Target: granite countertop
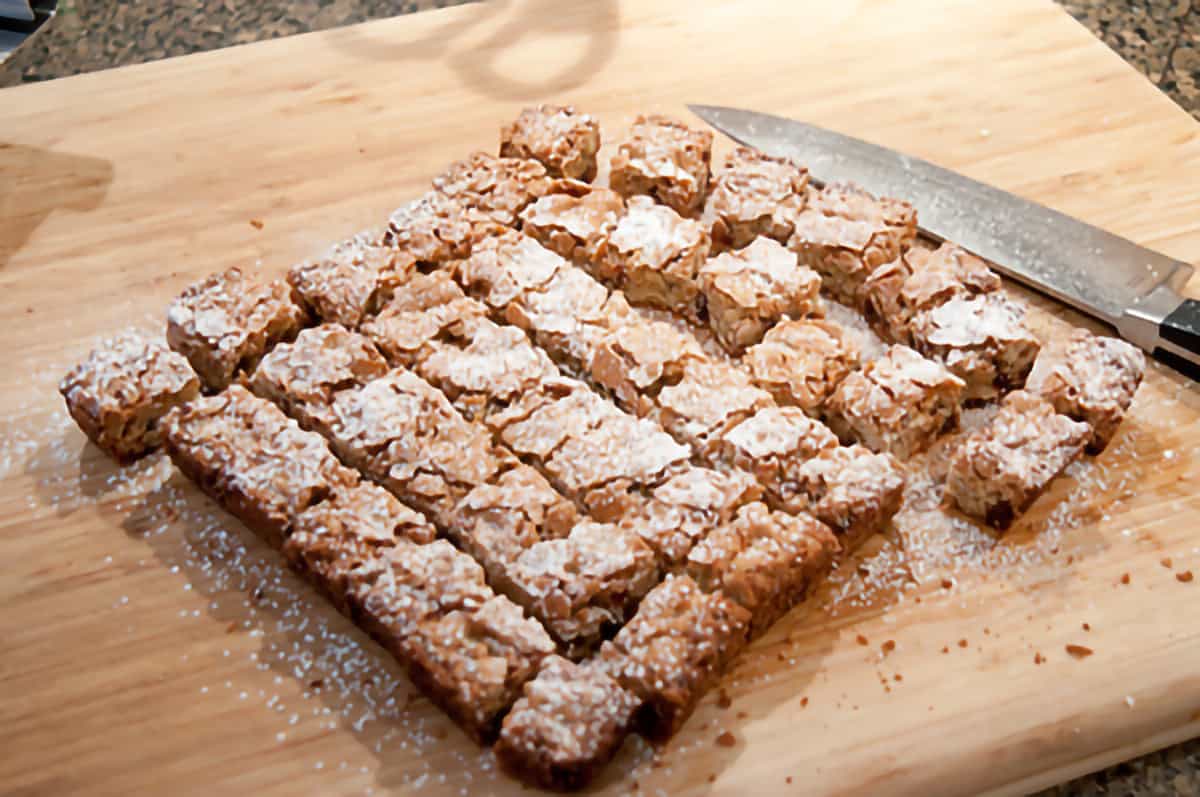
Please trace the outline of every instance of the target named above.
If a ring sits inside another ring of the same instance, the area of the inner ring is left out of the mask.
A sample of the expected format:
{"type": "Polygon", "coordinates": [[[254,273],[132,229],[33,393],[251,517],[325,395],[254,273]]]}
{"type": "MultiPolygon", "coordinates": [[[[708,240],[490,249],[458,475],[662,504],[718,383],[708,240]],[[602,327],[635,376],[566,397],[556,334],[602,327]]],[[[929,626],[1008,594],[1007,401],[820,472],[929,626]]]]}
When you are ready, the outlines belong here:
{"type": "MultiPolygon", "coordinates": [[[[466,0],[418,0],[398,3],[392,0],[159,0],[134,4],[118,0],[60,0],[58,17],[0,67],[0,87],[53,78],[359,22],[381,17],[470,2],[466,0]]],[[[1057,0],[1062,6],[1187,111],[1200,120],[1200,0],[1057,0]]],[[[1200,795],[1200,743],[1199,739],[1153,753],[1048,790],[1044,795],[1200,795]]]]}

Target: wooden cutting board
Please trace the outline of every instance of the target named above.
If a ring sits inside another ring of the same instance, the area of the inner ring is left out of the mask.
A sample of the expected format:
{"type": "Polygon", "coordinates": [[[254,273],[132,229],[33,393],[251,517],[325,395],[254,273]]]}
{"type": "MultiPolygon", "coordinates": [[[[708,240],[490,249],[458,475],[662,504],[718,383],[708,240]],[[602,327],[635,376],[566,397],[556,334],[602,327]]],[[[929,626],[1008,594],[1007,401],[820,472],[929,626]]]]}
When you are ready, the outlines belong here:
{"type": "MultiPolygon", "coordinates": [[[[368,224],[420,192],[446,163],[476,148],[494,149],[497,127],[530,101],[570,100],[597,114],[610,134],[640,110],[683,114],[686,101],[744,106],[805,119],[908,151],[1051,205],[1185,260],[1200,257],[1200,126],[1047,0],[780,3],[769,0],[514,0],[401,18],[0,92],[0,286],[4,309],[0,403],[0,789],[8,793],[515,793],[520,789],[413,690],[383,654],[282,569],[277,558],[155,459],[122,473],[101,457],[64,418],[54,383],[100,336],[131,325],[159,327],[167,300],[189,282],[216,269],[258,261],[273,273],[368,224]]],[[[1200,733],[1200,583],[1179,580],[1200,571],[1200,390],[1157,367],[1150,373],[1119,439],[1104,456],[1075,467],[1003,541],[917,512],[837,574],[825,591],[756,644],[680,735],[658,754],[633,739],[596,787],[610,793],[1011,793],[1043,786],[1200,733]],[[1082,659],[1067,654],[1068,643],[1094,651],[1082,659]]],[[[1060,332],[1068,313],[1041,301],[1040,328],[1060,332]]]]}

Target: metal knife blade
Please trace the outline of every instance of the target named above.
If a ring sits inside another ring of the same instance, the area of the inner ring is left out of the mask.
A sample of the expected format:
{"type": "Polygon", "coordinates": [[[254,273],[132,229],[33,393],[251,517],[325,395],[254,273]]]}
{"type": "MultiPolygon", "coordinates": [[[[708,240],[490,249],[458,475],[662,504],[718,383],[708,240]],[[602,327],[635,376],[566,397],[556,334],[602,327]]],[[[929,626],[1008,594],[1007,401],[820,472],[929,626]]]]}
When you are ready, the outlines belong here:
{"type": "Polygon", "coordinates": [[[817,181],[850,180],[877,194],[903,198],[915,206],[922,231],[936,239],[952,241],[993,263],[1003,273],[1118,328],[1122,335],[1151,353],[1164,352],[1200,368],[1200,330],[1189,327],[1198,305],[1177,293],[1193,272],[1193,267],[1041,205],[924,161],[845,135],[786,118],[751,111],[703,105],[688,106],[696,115],[734,140],[768,154],[789,157],[808,167],[817,181]],[[1162,327],[1173,318],[1184,323],[1182,336],[1162,327]]]}

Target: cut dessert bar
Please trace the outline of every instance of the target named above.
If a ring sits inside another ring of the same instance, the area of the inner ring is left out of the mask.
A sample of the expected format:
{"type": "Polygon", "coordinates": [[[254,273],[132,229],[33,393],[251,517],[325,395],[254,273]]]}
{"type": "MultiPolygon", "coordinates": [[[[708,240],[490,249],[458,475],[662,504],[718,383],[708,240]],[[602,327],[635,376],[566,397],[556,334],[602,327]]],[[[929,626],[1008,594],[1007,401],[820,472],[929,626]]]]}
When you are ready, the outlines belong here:
{"type": "Polygon", "coordinates": [[[406,542],[425,544],[434,541],[435,529],[423,516],[403,504],[389,492],[369,481],[350,486],[336,486],[325,500],[306,509],[295,518],[290,536],[283,542],[283,554],[295,569],[305,575],[342,612],[355,620],[360,607],[353,602],[363,596],[352,593],[351,586],[361,582],[360,569],[382,559],[386,551],[406,542]]]}
{"type": "Polygon", "coordinates": [[[292,343],[281,343],[264,357],[246,383],[254,393],[275,403],[307,430],[323,432],[334,424],[333,406],[334,398],[338,392],[359,387],[387,373],[388,365],[371,341],[362,335],[335,324],[325,324],[302,331],[292,343]]]}
{"type": "Polygon", "coordinates": [[[710,458],[727,432],[759,410],[774,405],[770,395],[752,384],[748,376],[740,369],[729,363],[709,359],[686,361],[680,381],[661,390],[654,416],[676,439],[686,442],[700,456],[710,458]]]}
{"type": "Polygon", "coordinates": [[[635,196],[628,200],[625,212],[597,251],[589,266],[595,276],[609,284],[623,289],[631,301],[671,310],[693,319],[699,318],[700,309],[697,276],[710,251],[710,237],[703,224],[682,217],[669,207],[657,204],[647,197],[635,196]]]}
{"type": "Polygon", "coordinates": [[[868,322],[883,339],[912,346],[909,324],[919,314],[932,309],[955,297],[973,297],[998,291],[1001,286],[1001,278],[989,269],[985,262],[954,244],[944,243],[935,251],[913,247],[895,259],[878,267],[867,279],[864,289],[864,314],[868,322]]]}
{"type": "Polygon", "coordinates": [[[487,588],[480,565],[442,539],[426,545],[401,544],[388,550],[382,560],[355,571],[364,581],[354,586],[356,603],[362,606],[360,624],[405,665],[412,681],[455,720],[475,740],[486,743],[495,737],[503,714],[518,699],[523,684],[534,676],[542,660],[554,652],[554,643],[538,623],[525,617],[518,606],[487,588]]]}
{"type": "Polygon", "coordinates": [[[568,657],[575,659],[592,651],[600,642],[603,635],[623,625],[642,597],[658,580],[659,574],[653,552],[635,533],[615,525],[583,521],[576,524],[567,537],[546,539],[536,542],[520,554],[512,565],[508,577],[515,592],[513,599],[536,616],[562,645],[568,657]]]}
{"type": "Polygon", "coordinates": [[[446,271],[436,271],[429,274],[417,274],[395,291],[390,301],[377,314],[362,325],[362,332],[374,342],[390,363],[410,367],[428,355],[435,342],[474,321],[486,316],[487,308],[466,296],[446,271]]]}
{"type": "Polygon", "coordinates": [[[750,638],[761,635],[778,619],[803,600],[814,584],[828,572],[840,547],[832,531],[810,515],[772,512],[763,503],[752,503],[741,508],[733,522],[719,526],[692,549],[687,558],[687,572],[703,590],[710,592],[718,590],[751,613],[750,638]]]}
{"type": "Polygon", "coordinates": [[[826,417],[830,426],[845,443],[859,441],[876,452],[888,452],[902,459],[907,459],[928,447],[937,435],[957,426],[964,383],[943,366],[902,345],[892,345],[886,354],[843,380],[826,404],[826,417]]]}
{"type": "Polygon", "coordinates": [[[406,281],[414,271],[416,262],[412,255],[395,248],[374,243],[371,235],[352,238],[336,246],[325,256],[298,264],[288,272],[287,280],[310,314],[321,321],[356,328],[366,318],[374,314],[387,302],[396,286],[406,281]]]}
{"type": "Polygon", "coordinates": [[[913,244],[916,234],[916,215],[911,206],[901,201],[876,197],[854,185],[833,183],[810,195],[808,206],[795,216],[793,233],[787,245],[798,255],[800,261],[822,275],[824,289],[838,300],[855,308],[861,307],[863,288],[867,278],[878,266],[893,260],[913,244]]]}
{"type": "Polygon", "coordinates": [[[597,153],[601,144],[599,124],[590,115],[578,112],[574,107],[545,104],[523,109],[517,119],[501,129],[500,153],[502,157],[531,158],[540,162],[551,176],[591,182],[597,174],[597,153]]]}
{"type": "Polygon", "coordinates": [[[208,390],[217,391],[226,388],[240,372],[252,370],[262,356],[276,343],[293,338],[307,321],[307,313],[293,299],[291,288],[283,279],[264,284],[255,284],[246,278],[240,268],[235,267],[193,284],[171,303],[167,316],[167,340],[171,348],[185,356],[208,390]]]}
{"type": "Polygon", "coordinates": [[[749,368],[757,385],[770,393],[779,404],[799,407],[815,416],[842,379],[859,366],[859,347],[840,325],[820,319],[783,320],[767,331],[761,342],[746,350],[743,361],[749,368]]]}
{"type": "Polygon", "coordinates": [[[721,436],[719,455],[721,460],[754,476],[765,489],[770,503],[789,510],[793,508],[798,467],[821,451],[838,445],[837,437],[825,426],[795,407],[766,407],[721,436]]]}
{"type": "Polygon", "coordinates": [[[615,754],[628,734],[639,700],[594,665],[578,665],[556,656],[545,658],[536,677],[525,685],[523,695],[504,719],[495,753],[501,766],[513,775],[542,788],[562,791],[575,790],[585,786],[615,754]]]}
{"type": "Polygon", "coordinates": [[[506,226],[514,226],[517,222],[519,213],[538,198],[550,192],[557,184],[548,176],[545,167],[535,160],[494,156],[481,152],[476,152],[464,160],[456,162],[433,181],[434,188],[470,209],[506,226]]]}
{"type": "Polygon", "coordinates": [[[968,298],[956,297],[916,317],[910,325],[915,348],[925,355],[939,360],[965,383],[963,400],[973,402],[981,402],[995,398],[1008,391],[1022,386],[1040,349],[1040,343],[1024,321],[1024,310],[997,291],[991,294],[968,298]]]}
{"type": "Polygon", "coordinates": [[[761,235],[786,244],[793,231],[794,218],[806,205],[809,177],[807,169],[786,158],[773,157],[752,149],[739,147],[729,155],[724,171],[715,176],[704,210],[703,220],[710,226],[714,248],[721,250],[742,248],[761,235]]]}
{"type": "Polygon", "coordinates": [[[625,203],[621,195],[608,189],[596,187],[580,195],[569,193],[555,193],[540,198],[520,214],[522,230],[559,255],[585,264],[598,259],[601,251],[607,244],[607,239],[624,212],[625,203]]]}
{"type": "Polygon", "coordinates": [[[488,423],[518,455],[534,459],[559,490],[588,509],[597,520],[619,519],[628,509],[632,491],[650,489],[675,473],[691,453],[650,422],[626,414],[576,380],[564,378],[546,382],[518,399],[510,408],[489,418],[488,423]]]}
{"type": "Polygon", "coordinates": [[[872,534],[882,531],[900,508],[906,480],[900,465],[890,454],[877,454],[860,445],[827,447],[796,469],[794,482],[787,484],[787,489],[769,497],[783,496],[777,507],[792,512],[806,511],[834,530],[844,551],[852,552],[872,534]]]}
{"type": "Polygon", "coordinates": [[[946,494],[959,509],[999,529],[1005,529],[1030,506],[1056,476],[1081,454],[1092,433],[1088,425],[1056,413],[1053,406],[1044,399],[1026,391],[1016,391],[1005,397],[996,416],[987,426],[968,435],[953,453],[946,482],[946,494]]]}
{"type": "Polygon", "coordinates": [[[397,369],[359,388],[341,391],[334,396],[332,426],[324,431],[341,458],[395,493],[443,527],[450,523],[457,505],[474,487],[488,482],[513,463],[510,455],[494,446],[486,429],[463,419],[442,393],[408,370],[397,369]]]}
{"type": "Polygon", "coordinates": [[[474,246],[489,236],[502,232],[506,228],[486,211],[466,204],[465,199],[454,198],[434,189],[399,208],[390,216],[387,230],[381,240],[382,245],[393,248],[422,266],[437,265],[469,256],[474,246]]]}
{"type": "Polygon", "coordinates": [[[771,238],[759,238],[745,248],[721,254],[707,261],[699,272],[699,284],[705,300],[709,322],[722,345],[733,354],[740,354],[746,347],[759,342],[766,331],[784,316],[799,318],[824,315],[819,296],[821,277],[810,268],[799,266],[795,255],[771,238]]]}
{"type": "Polygon", "coordinates": [[[184,357],[156,341],[148,341],[130,332],[105,341],[61,380],[59,388],[71,416],[94,444],[119,463],[127,464],[156,449],[160,443],[159,420],[170,410],[195,398],[199,393],[200,382],[184,357]]]}
{"type": "Polygon", "coordinates": [[[737,470],[719,471],[698,467],[689,467],[660,485],[620,521],[622,526],[638,535],[654,552],[661,569],[670,570],[681,564],[695,543],[717,525],[730,521],[740,507],[761,497],[762,489],[751,475],[737,470]]]}
{"type": "Polygon", "coordinates": [[[1083,329],[1076,329],[1065,337],[1053,339],[1042,351],[1035,363],[1026,383],[1026,389],[1041,396],[1053,404],[1056,411],[1073,419],[1087,423],[1092,430],[1087,452],[1095,454],[1103,451],[1115,434],[1141,382],[1145,367],[1145,356],[1132,345],[1116,338],[1096,336],[1083,329]]]}
{"type": "Polygon", "coordinates": [[[659,115],[644,115],[637,118],[612,159],[610,181],[612,188],[627,197],[642,194],[651,196],[685,216],[694,216],[699,213],[706,195],[710,175],[712,135],[708,130],[694,130],[675,120],[659,115]]]}
{"type": "Polygon", "coordinates": [[[330,451],[324,439],[302,429],[273,404],[250,393],[237,384],[215,396],[198,398],[171,411],[161,422],[163,440],[174,464],[217,502],[278,549],[289,533],[297,516],[327,498],[335,489],[352,487],[359,482],[356,472],[342,466],[330,451]]]}
{"type": "Polygon", "coordinates": [[[697,702],[718,680],[726,667],[746,644],[750,620],[750,613],[719,592],[706,593],[687,575],[670,575],[644,597],[634,616],[601,651],[596,665],[645,703],[637,718],[639,729],[651,739],[666,739],[677,731],[691,714],[697,702]]]}

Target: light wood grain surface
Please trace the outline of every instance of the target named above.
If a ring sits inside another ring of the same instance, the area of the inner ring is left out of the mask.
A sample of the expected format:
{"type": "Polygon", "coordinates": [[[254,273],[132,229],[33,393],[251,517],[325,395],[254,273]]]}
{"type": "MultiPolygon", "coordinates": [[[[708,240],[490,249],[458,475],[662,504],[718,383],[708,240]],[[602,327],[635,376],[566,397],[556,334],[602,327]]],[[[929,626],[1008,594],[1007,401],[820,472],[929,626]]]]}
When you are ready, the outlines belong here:
{"type": "MultiPolygon", "coordinates": [[[[610,135],[641,110],[683,114],[686,101],[739,105],[801,118],[905,150],[1048,204],[1187,261],[1200,256],[1200,126],[1047,0],[806,3],[578,0],[515,0],[402,18],[0,92],[0,357],[0,645],[0,789],[8,793],[508,793],[520,790],[411,687],[380,651],[309,592],[236,522],[218,512],[158,459],[118,472],[69,425],[53,386],[99,336],[128,326],[159,327],[166,302],[192,279],[236,263],[278,272],[337,238],[381,221],[451,160],[477,148],[494,149],[497,126],[534,100],[570,100],[597,114],[610,135]]],[[[613,793],[858,793],[973,793],[1026,791],[1200,733],[1200,582],[1176,577],[1200,569],[1200,390],[1155,367],[1110,451],[1073,469],[1003,541],[918,510],[838,572],[824,592],[754,645],[724,683],[730,707],[711,697],[662,752],[633,739],[595,788],[613,793]],[[1066,654],[1068,642],[1095,651],[1081,660],[1066,654]],[[714,743],[724,730],[737,738],[733,748],[714,743]]],[[[1080,319],[1037,299],[1039,329],[1051,335],[1080,319]]]]}

